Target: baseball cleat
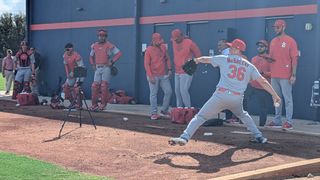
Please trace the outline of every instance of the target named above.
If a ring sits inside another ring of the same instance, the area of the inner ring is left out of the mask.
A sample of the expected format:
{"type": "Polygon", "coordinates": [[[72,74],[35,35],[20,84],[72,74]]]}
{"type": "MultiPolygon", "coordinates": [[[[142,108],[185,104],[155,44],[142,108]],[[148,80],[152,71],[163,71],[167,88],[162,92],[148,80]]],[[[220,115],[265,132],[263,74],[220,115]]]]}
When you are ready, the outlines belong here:
{"type": "Polygon", "coordinates": [[[182,146],[186,145],[188,141],[187,140],[180,137],[176,138],[172,138],[167,142],[171,145],[174,146],[178,144],[178,145],[182,146]]]}
{"type": "Polygon", "coordinates": [[[250,140],[250,142],[263,144],[267,143],[268,140],[266,140],[268,139],[262,136],[257,138],[256,138],[252,140],[250,140]]]}

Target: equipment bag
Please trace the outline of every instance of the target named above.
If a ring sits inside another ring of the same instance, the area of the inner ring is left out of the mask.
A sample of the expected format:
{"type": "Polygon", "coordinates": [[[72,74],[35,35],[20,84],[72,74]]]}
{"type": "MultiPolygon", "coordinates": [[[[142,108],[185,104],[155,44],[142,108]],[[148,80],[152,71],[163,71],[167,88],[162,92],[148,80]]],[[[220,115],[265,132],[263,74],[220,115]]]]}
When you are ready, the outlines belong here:
{"type": "Polygon", "coordinates": [[[172,108],[170,115],[172,123],[183,124],[188,124],[192,119],[199,111],[199,109],[193,107],[189,108],[185,108],[180,107],[176,108],[172,108]]]}
{"type": "Polygon", "coordinates": [[[185,121],[185,109],[180,107],[177,108],[172,108],[170,114],[171,119],[172,123],[183,124],[187,123],[185,121]]]}
{"type": "Polygon", "coordinates": [[[18,102],[21,106],[32,105],[39,105],[39,100],[37,94],[25,93],[19,93],[17,96],[17,100],[18,102]]]}

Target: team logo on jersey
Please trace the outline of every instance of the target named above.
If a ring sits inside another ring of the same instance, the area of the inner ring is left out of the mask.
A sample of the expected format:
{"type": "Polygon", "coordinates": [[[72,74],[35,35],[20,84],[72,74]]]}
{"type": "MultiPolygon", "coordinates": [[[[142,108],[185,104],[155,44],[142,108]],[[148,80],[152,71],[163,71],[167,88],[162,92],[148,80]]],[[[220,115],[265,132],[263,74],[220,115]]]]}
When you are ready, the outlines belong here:
{"type": "Polygon", "coordinates": [[[19,60],[26,61],[28,59],[28,55],[26,53],[22,53],[24,54],[21,54],[19,58],[21,59],[19,60]]]}
{"type": "Polygon", "coordinates": [[[282,42],[281,47],[284,48],[286,47],[286,42],[282,42]]]}

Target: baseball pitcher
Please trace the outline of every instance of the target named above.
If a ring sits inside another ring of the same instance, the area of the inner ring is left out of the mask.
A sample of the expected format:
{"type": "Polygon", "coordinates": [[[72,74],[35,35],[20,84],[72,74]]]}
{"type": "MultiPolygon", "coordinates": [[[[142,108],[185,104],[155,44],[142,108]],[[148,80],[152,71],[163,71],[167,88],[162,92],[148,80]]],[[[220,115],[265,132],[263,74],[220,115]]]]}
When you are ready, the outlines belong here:
{"type": "Polygon", "coordinates": [[[206,56],[198,58],[195,58],[196,63],[204,63],[211,64],[215,67],[219,67],[221,76],[215,92],[209,100],[205,104],[198,113],[191,121],[181,136],[177,138],[172,138],[169,140],[169,144],[174,145],[178,144],[181,145],[185,145],[199,127],[206,121],[213,118],[221,111],[225,109],[231,110],[246,126],[255,138],[254,140],[258,143],[266,143],[267,139],[262,134],[256,126],[250,115],[247,112],[243,110],[242,104],[243,100],[243,94],[250,80],[255,80],[259,82],[263,88],[271,94],[275,104],[281,102],[281,100],[268,82],[249,61],[243,58],[241,51],[245,51],[246,47],[245,43],[241,39],[236,39],[230,44],[230,55],[206,56]]]}

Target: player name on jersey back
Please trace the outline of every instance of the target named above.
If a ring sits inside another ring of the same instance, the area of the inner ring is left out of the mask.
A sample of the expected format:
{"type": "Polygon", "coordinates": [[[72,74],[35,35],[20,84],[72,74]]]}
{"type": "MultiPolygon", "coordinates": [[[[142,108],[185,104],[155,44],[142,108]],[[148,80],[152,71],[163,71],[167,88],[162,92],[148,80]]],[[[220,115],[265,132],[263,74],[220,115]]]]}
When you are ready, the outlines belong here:
{"type": "Polygon", "coordinates": [[[229,63],[233,63],[241,65],[248,67],[249,67],[249,64],[244,60],[241,59],[243,58],[233,58],[229,57],[228,59],[227,57],[227,62],[229,63]]]}

